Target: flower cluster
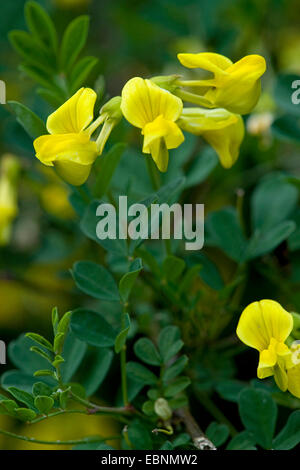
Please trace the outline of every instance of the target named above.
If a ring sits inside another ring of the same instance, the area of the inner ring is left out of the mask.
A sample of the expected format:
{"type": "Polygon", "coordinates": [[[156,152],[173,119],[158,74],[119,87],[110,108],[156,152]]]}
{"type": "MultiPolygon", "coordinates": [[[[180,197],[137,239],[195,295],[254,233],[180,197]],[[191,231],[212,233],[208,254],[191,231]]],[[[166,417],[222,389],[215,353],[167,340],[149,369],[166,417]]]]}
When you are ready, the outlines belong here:
{"type": "Polygon", "coordinates": [[[34,143],[37,158],[46,165],[54,166],[59,175],[70,184],[82,185],[88,177],[93,163],[102,152],[110,133],[123,116],[129,123],[140,129],[144,139],[143,152],[151,155],[159,170],[164,172],[168,169],[169,150],[179,147],[184,141],[183,131],[202,136],[216,151],[224,168],[230,168],[238,158],[240,145],[244,136],[244,125],[241,114],[249,113],[254,107],[259,99],[261,86],[260,79],[266,68],[265,59],[258,55],[250,55],[233,64],[230,59],[216,53],[201,53],[197,54],[179,54],[178,58],[182,65],[189,68],[200,68],[213,74],[213,78],[198,80],[182,80],[176,75],[146,79],[136,77],[129,80],[125,85],[120,96],[114,97],[101,108],[99,117],[93,122],[94,107],[97,97],[92,89],[82,88],[58,109],[47,118],[47,129],[49,134],[37,138],[34,143]],[[103,128],[95,141],[92,136],[101,124],[103,128]],[[183,102],[193,103],[194,107],[184,107],[183,102]]]}
{"type": "Polygon", "coordinates": [[[300,398],[300,345],[298,341],[293,341],[291,334],[295,328],[295,316],[288,312],[278,303],[272,300],[262,300],[248,305],[242,313],[237,328],[237,334],[240,340],[249,346],[259,351],[259,362],[257,372],[258,378],[262,379],[268,377],[273,376],[278,387],[283,391],[289,390],[295,396],[300,398]]]}

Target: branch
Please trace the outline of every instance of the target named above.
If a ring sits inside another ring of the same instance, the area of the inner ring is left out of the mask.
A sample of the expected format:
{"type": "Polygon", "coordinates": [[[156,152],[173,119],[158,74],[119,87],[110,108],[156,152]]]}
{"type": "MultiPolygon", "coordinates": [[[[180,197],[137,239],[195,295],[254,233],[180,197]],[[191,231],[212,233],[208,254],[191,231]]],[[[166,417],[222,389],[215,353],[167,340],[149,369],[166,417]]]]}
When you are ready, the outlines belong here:
{"type": "Polygon", "coordinates": [[[192,438],[194,444],[197,449],[202,450],[217,450],[213,443],[207,438],[191,414],[188,408],[179,408],[175,413],[184,423],[188,432],[192,438]]]}

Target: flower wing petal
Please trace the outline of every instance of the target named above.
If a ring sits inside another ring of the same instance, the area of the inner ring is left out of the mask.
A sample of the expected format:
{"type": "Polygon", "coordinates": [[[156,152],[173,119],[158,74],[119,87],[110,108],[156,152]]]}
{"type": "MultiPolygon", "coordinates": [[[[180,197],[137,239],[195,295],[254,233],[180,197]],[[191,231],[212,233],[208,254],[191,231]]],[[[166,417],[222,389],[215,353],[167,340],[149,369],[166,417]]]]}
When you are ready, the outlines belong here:
{"type": "Polygon", "coordinates": [[[89,125],[93,118],[94,107],[97,96],[93,89],[87,88],[81,88],[68,100],[47,118],[47,129],[50,134],[57,134],[78,133],[84,130],[89,125]]]}

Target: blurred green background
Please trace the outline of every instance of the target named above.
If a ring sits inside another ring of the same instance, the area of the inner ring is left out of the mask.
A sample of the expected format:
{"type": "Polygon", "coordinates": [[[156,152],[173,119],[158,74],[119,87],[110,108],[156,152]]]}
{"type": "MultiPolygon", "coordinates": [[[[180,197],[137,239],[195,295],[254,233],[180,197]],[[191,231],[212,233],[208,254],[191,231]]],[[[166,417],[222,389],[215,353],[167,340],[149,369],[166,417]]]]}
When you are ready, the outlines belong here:
{"type": "MultiPolygon", "coordinates": [[[[54,20],[58,32],[62,33],[69,21],[80,14],[89,14],[91,18],[90,33],[84,54],[98,56],[99,62],[85,86],[98,87],[106,97],[118,95],[126,81],[133,76],[146,76],[175,73],[186,74],[175,57],[178,52],[192,52],[211,51],[223,54],[235,61],[248,54],[262,54],[267,60],[267,71],[263,79],[261,100],[251,117],[245,120],[248,130],[237,164],[228,171],[217,165],[206,182],[192,187],[185,195],[186,201],[205,203],[206,211],[215,210],[230,204],[236,205],[237,191],[241,188],[246,191],[245,212],[249,211],[248,195],[259,180],[272,171],[287,171],[295,176],[299,170],[299,147],[290,140],[278,139],[278,135],[270,130],[271,122],[282,114],[282,110],[274,98],[274,89],[278,72],[300,73],[300,8],[297,0],[255,0],[251,2],[244,0],[90,0],[40,0],[40,4],[45,7],[54,20]]],[[[39,331],[46,334],[49,328],[49,313],[55,304],[61,312],[81,305],[85,300],[75,288],[69,270],[75,260],[84,258],[91,245],[79,231],[74,213],[68,201],[68,190],[53,172],[34,160],[32,143],[15,119],[0,105],[0,154],[13,153],[19,157],[22,169],[18,187],[19,214],[15,222],[12,240],[9,246],[0,249],[0,338],[8,342],[24,331],[39,331]]],[[[25,0],[1,2],[0,29],[0,77],[7,84],[7,99],[20,101],[44,118],[53,110],[35,93],[36,85],[18,70],[19,59],[8,42],[7,33],[14,29],[26,29],[23,11],[25,0]]],[[[288,309],[300,309],[300,267],[299,250],[288,259],[285,246],[281,246],[275,254],[276,270],[273,264],[262,266],[270,271],[267,277],[258,262],[249,276],[251,288],[244,293],[242,304],[264,297],[277,298],[288,309]]],[[[134,185],[136,197],[143,196],[150,188],[147,175],[140,175],[139,166],[126,154],[114,179],[114,186],[118,188],[134,185]]],[[[236,265],[224,255],[207,247],[204,252],[217,264],[225,284],[231,277],[236,265]]],[[[112,134],[111,143],[117,142],[128,128],[123,124],[112,134]]],[[[208,291],[206,295],[208,313],[214,307],[214,292],[208,291]]],[[[139,149],[139,141],[134,131],[128,135],[133,148],[139,149]]],[[[0,444],[5,448],[20,448],[20,444],[4,441],[0,444]]],[[[167,178],[179,171],[175,164],[170,166],[167,178]]],[[[246,378],[255,376],[255,356],[254,360],[246,378]]],[[[195,139],[188,139],[182,152],[195,143],[195,139]]],[[[42,429],[41,434],[51,438],[51,430],[42,429]]],[[[7,422],[0,418],[1,427],[14,425],[7,422]]],[[[70,429],[64,425],[66,435],[70,429]]]]}

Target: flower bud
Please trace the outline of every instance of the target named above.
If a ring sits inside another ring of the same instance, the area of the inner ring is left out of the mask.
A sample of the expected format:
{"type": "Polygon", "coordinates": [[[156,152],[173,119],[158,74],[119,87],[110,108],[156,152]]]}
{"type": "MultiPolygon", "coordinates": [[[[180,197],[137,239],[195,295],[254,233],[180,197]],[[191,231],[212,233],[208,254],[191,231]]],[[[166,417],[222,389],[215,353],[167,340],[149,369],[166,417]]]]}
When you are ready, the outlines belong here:
{"type": "Polygon", "coordinates": [[[166,421],[170,419],[172,415],[172,411],[167,401],[163,398],[159,398],[155,401],[154,408],[155,412],[159,417],[163,419],[163,421],[166,421]]]}

